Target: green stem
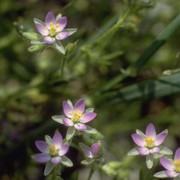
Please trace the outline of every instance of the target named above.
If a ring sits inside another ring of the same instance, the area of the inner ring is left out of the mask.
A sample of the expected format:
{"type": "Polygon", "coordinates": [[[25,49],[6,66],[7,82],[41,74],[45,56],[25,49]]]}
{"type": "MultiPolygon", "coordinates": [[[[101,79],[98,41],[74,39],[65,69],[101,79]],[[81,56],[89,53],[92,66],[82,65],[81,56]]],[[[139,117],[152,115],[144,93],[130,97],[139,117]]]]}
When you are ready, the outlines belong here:
{"type": "Polygon", "coordinates": [[[94,172],[94,168],[91,166],[89,175],[87,180],[90,180],[94,172]]]}

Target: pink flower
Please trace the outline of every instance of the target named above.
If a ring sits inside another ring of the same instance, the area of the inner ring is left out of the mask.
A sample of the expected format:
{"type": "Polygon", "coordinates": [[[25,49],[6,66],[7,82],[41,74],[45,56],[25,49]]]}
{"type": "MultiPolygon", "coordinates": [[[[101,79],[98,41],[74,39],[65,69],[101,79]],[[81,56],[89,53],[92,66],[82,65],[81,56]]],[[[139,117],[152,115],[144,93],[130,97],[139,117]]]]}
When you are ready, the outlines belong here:
{"type": "Polygon", "coordinates": [[[84,99],[81,99],[77,101],[73,107],[73,104],[69,101],[64,101],[63,104],[63,109],[65,116],[64,118],[63,116],[63,124],[65,124],[67,126],[74,126],[77,130],[84,131],[88,128],[87,127],[85,124],[91,121],[96,117],[96,113],[94,112],[85,110],[85,104],[84,99]]]}
{"type": "Polygon", "coordinates": [[[151,123],[147,126],[145,134],[138,130],[137,133],[132,134],[132,138],[134,142],[138,145],[137,150],[140,155],[158,154],[160,151],[160,147],[159,147],[164,141],[168,133],[168,130],[165,130],[159,134],[156,134],[156,131],[154,125],[151,123]]]}
{"type": "Polygon", "coordinates": [[[58,163],[63,163],[63,164],[69,162],[69,163],[71,167],[72,163],[65,155],[67,152],[69,148],[70,147],[66,144],[63,144],[63,142],[61,134],[60,135],[59,131],[56,131],[52,139],[48,136],[46,136],[46,141],[44,141],[40,140],[35,142],[36,147],[38,148],[41,153],[36,154],[32,156],[33,159],[38,162],[42,163],[46,163],[45,172],[44,170],[44,175],[48,175],[51,172],[55,165],[60,164],[58,163]]]}
{"type": "Polygon", "coordinates": [[[59,48],[62,53],[64,54],[65,52],[64,48],[60,42],[57,45],[56,41],[60,41],[65,39],[69,36],[76,32],[78,30],[75,28],[69,29],[65,29],[65,28],[67,24],[67,17],[65,16],[61,16],[61,14],[60,14],[55,18],[54,14],[52,12],[48,12],[45,19],[45,23],[40,20],[36,18],[34,18],[34,22],[37,30],[43,37],[43,41],[48,44],[52,44],[56,47],[54,48],[59,48]]]}

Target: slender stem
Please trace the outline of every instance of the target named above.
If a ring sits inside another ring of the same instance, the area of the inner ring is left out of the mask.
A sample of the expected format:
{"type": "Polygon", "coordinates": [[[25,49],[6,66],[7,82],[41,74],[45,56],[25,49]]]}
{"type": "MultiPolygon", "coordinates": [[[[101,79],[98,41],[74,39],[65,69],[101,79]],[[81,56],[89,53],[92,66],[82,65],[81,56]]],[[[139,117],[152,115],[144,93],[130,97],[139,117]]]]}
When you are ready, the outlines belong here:
{"type": "Polygon", "coordinates": [[[89,175],[87,180],[90,180],[94,172],[94,168],[91,166],[89,175]]]}

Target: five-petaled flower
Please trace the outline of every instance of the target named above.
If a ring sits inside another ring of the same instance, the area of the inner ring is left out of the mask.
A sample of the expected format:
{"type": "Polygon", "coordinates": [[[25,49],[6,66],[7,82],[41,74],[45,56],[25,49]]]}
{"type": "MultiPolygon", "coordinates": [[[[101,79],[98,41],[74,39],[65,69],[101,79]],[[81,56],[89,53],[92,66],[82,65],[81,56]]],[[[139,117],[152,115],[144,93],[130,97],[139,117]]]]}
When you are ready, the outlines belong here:
{"type": "Polygon", "coordinates": [[[169,177],[171,178],[180,177],[180,148],[178,148],[175,153],[174,158],[175,159],[170,159],[166,157],[164,157],[160,158],[160,161],[161,165],[167,170],[159,172],[154,175],[156,177],[165,178],[169,177]]]}
{"type": "Polygon", "coordinates": [[[85,145],[81,143],[80,142],[80,146],[85,156],[91,159],[94,158],[98,157],[100,153],[100,142],[97,142],[93,144],[90,148],[85,145]]]}
{"type": "Polygon", "coordinates": [[[137,150],[140,155],[158,154],[160,151],[160,147],[159,147],[164,141],[168,133],[168,131],[167,129],[157,135],[156,136],[156,131],[154,125],[151,123],[147,126],[145,134],[138,130],[137,133],[132,134],[132,138],[134,142],[138,145],[137,150]]]}
{"type": "Polygon", "coordinates": [[[84,99],[81,99],[77,101],[73,107],[73,104],[69,101],[64,101],[63,104],[63,112],[64,110],[65,117],[63,117],[63,123],[67,126],[74,126],[77,130],[84,131],[88,128],[87,127],[85,124],[89,122],[95,118],[96,117],[96,113],[91,111],[86,111],[85,108],[85,103],[84,99]]]}
{"type": "Polygon", "coordinates": [[[62,52],[64,54],[65,54],[65,50],[63,46],[60,41],[63,40],[77,31],[77,29],[76,28],[66,29],[65,28],[67,24],[67,17],[65,16],[61,16],[61,14],[60,14],[55,18],[54,14],[52,12],[48,12],[45,19],[45,23],[40,20],[36,18],[34,18],[34,22],[37,30],[43,37],[43,41],[48,44],[53,44],[55,48],[56,48],[62,52]]]}
{"type": "Polygon", "coordinates": [[[62,136],[58,130],[57,129],[52,139],[48,136],[46,136],[46,141],[39,140],[35,142],[36,147],[42,152],[32,156],[33,159],[38,162],[42,163],[46,163],[46,166],[44,171],[44,175],[48,175],[51,172],[55,165],[62,163],[62,164],[67,165],[67,163],[65,162],[69,162],[68,166],[69,165],[70,167],[72,164],[72,163],[65,155],[67,152],[69,148],[69,146],[68,145],[63,143],[63,141],[62,136]]]}

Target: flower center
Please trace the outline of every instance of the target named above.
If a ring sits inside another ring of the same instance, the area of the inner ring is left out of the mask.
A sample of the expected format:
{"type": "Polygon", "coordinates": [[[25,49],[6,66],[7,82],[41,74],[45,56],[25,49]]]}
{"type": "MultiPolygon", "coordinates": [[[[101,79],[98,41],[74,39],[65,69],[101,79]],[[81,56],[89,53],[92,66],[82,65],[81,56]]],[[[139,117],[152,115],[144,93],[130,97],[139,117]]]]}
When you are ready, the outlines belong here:
{"type": "Polygon", "coordinates": [[[180,173],[180,160],[176,160],[172,161],[172,163],[175,167],[174,170],[179,173],[180,173]]]}
{"type": "Polygon", "coordinates": [[[53,24],[51,21],[49,24],[50,28],[49,29],[49,36],[54,37],[55,37],[58,32],[57,28],[60,27],[60,24],[53,24]]]}
{"type": "Polygon", "coordinates": [[[145,138],[146,146],[146,147],[151,148],[155,147],[154,146],[154,139],[153,141],[152,137],[147,137],[145,138]]]}
{"type": "Polygon", "coordinates": [[[56,145],[50,145],[49,148],[49,153],[51,156],[55,156],[57,152],[57,150],[55,146],[56,145]]]}
{"type": "Polygon", "coordinates": [[[72,115],[71,120],[72,121],[75,123],[81,122],[80,121],[83,116],[82,112],[78,110],[75,111],[72,111],[71,114],[72,115]]]}

